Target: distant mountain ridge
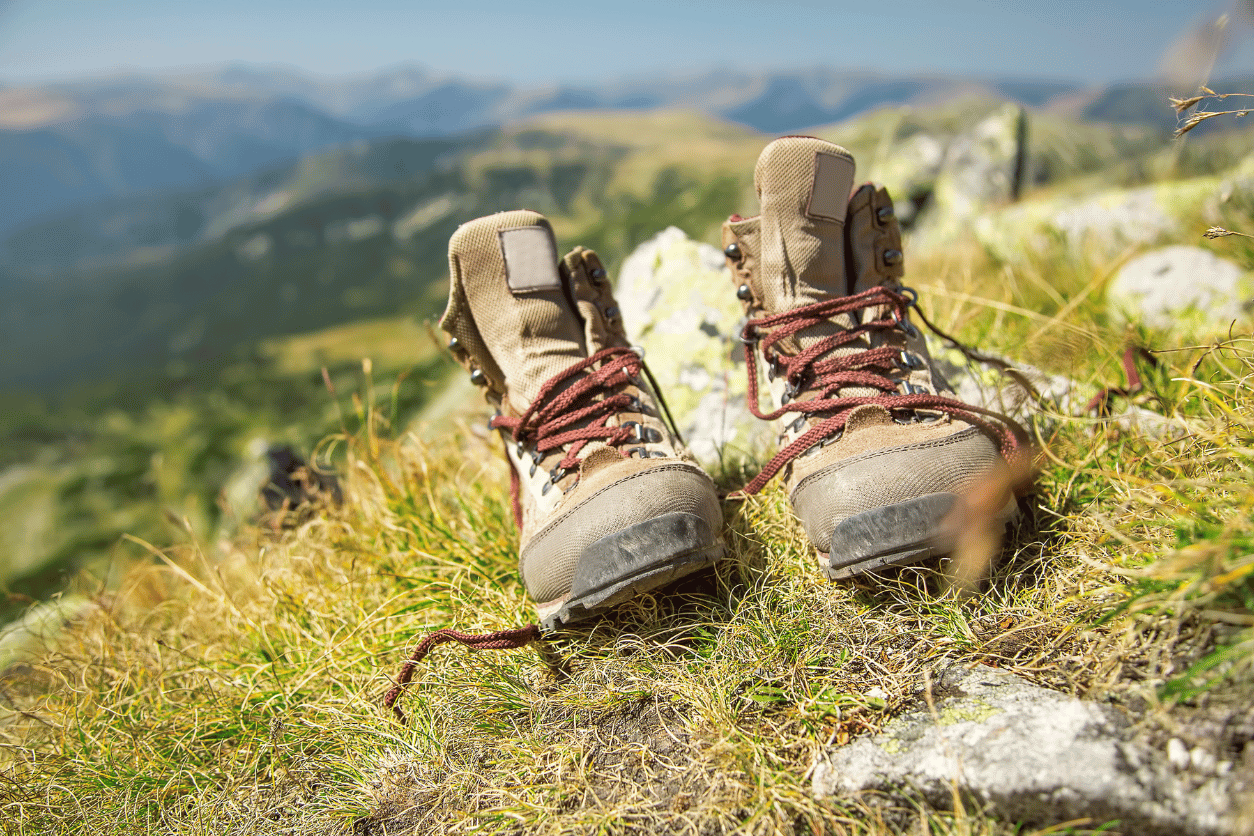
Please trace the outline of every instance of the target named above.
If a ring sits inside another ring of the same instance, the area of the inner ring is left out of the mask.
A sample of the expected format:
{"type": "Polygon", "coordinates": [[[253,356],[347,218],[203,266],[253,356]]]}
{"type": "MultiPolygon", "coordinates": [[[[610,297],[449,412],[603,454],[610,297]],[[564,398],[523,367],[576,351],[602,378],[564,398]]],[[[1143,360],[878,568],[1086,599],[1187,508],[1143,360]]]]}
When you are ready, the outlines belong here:
{"type": "Polygon", "coordinates": [[[790,130],[846,118],[875,107],[927,99],[931,104],[959,94],[981,93],[1016,99],[1036,107],[1056,96],[1079,91],[1077,84],[1044,80],[1006,80],[934,75],[904,76],[826,68],[752,72],[722,69],[687,75],[647,77],[584,85],[515,86],[498,80],[467,78],[409,64],[366,76],[320,77],[281,67],[230,65],[160,78],[134,76],[48,86],[54,91],[72,91],[80,105],[84,96],[106,100],[116,110],[131,85],[163,87],[165,97],[177,102],[181,96],[296,100],[336,118],[361,126],[398,128],[413,135],[446,135],[478,127],[500,125],[518,118],[557,110],[687,108],[737,121],[764,132],[790,130]]]}
{"type": "MultiPolygon", "coordinates": [[[[644,112],[572,112],[545,114],[502,128],[487,128],[452,137],[385,138],[342,145],[223,184],[116,200],[41,222],[0,240],[0,285],[7,303],[0,307],[0,392],[18,387],[46,391],[96,377],[151,375],[162,369],[202,368],[259,339],[378,316],[438,314],[448,239],[460,222],[496,211],[525,205],[551,217],[565,239],[595,248],[611,264],[655,232],[661,219],[712,237],[729,211],[753,207],[751,172],[764,138],[749,128],[692,111],[655,110],[644,112]]],[[[1153,168],[1152,155],[1170,144],[1170,133],[1141,127],[1089,124],[1073,117],[1040,114],[1032,119],[1031,168],[1038,186],[1127,162],[1128,179],[1153,168]]],[[[888,136],[901,148],[929,146],[912,140],[970,132],[990,113],[1008,111],[1000,97],[905,110],[885,110],[815,130],[848,146],[872,177],[883,177],[893,155],[878,151],[888,136]]]]}
{"type": "Polygon", "coordinates": [[[0,236],[42,217],[115,198],[176,189],[183,190],[231,179],[252,171],[291,161],[306,153],[387,133],[347,123],[294,99],[224,99],[200,98],[188,100],[182,108],[146,107],[137,101],[132,109],[118,113],[100,107],[87,110],[80,118],[34,127],[0,131],[0,236]]]}
{"type": "Polygon", "coordinates": [[[689,109],[736,122],[765,133],[787,133],[847,119],[889,105],[930,105],[965,97],[1001,98],[1044,109],[1063,105],[1093,120],[1170,122],[1165,90],[1146,84],[1087,91],[1070,82],[927,76],[898,76],[824,68],[755,72],[721,69],[680,76],[630,79],[597,85],[522,87],[498,81],[466,78],[411,65],[358,77],[319,77],[280,67],[232,65],[163,76],[120,76],[26,87],[0,87],[0,237],[52,216],[110,200],[224,182],[334,146],[389,136],[412,138],[451,136],[556,111],[612,109],[616,110],[689,109]]]}

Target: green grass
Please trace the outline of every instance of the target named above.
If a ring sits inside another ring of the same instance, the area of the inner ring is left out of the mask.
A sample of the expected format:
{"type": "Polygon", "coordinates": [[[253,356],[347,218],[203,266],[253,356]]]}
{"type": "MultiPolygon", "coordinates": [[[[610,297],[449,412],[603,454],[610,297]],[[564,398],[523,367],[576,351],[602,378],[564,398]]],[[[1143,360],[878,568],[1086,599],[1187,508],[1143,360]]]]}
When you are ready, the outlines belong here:
{"type": "Polygon", "coordinates": [[[250,514],[229,495],[253,462],[257,441],[291,445],[308,456],[319,440],[343,427],[341,414],[326,391],[321,369],[326,368],[332,385],[345,392],[358,388],[364,351],[385,381],[363,395],[386,406],[397,421],[408,422],[445,383],[450,365],[421,325],[407,318],[357,323],[290,338],[273,339],[225,358],[219,365],[190,374],[175,370],[145,384],[89,387],[48,402],[33,399],[0,417],[0,437],[7,441],[0,468],[7,484],[0,484],[0,511],[18,522],[0,534],[1,580],[8,600],[0,599],[0,621],[9,621],[31,603],[63,589],[74,575],[85,571],[110,588],[130,563],[147,556],[143,549],[123,539],[124,534],[162,545],[186,540],[188,527],[206,544],[250,514]]]}
{"type": "MultiPolygon", "coordinates": [[[[244,526],[222,547],[194,533],[110,587],[83,576],[74,591],[91,601],[69,624],[0,678],[0,820],[11,833],[680,833],[1003,834],[1100,832],[1105,823],[1035,827],[991,818],[973,808],[942,811],[906,798],[881,806],[812,797],[809,776],[823,749],[874,732],[915,699],[923,671],[948,662],[989,663],[1048,686],[1122,705],[1156,741],[1196,716],[1244,716],[1254,675],[1254,345],[1248,337],[1130,329],[1107,315],[1101,293],[1122,259],[1053,243],[1011,262],[971,245],[911,258],[908,274],[937,324],[984,350],[1008,354],[1095,387],[1121,383],[1118,359],[1129,340],[1154,348],[1160,363],[1135,401],[1166,416],[1177,431],[1155,437],[1089,418],[1049,415],[1034,424],[1042,450],[1035,493],[1023,502],[1032,522],[1013,533],[979,595],[962,596],[927,566],[853,584],[827,584],[779,485],[724,509],[730,558],[714,570],[524,651],[473,653],[446,645],[424,660],[401,702],[410,722],[400,726],[380,703],[414,642],[427,631],[450,626],[472,632],[517,627],[534,616],[517,576],[517,541],[506,499],[506,467],[479,418],[442,406],[443,428],[403,428],[415,405],[393,395],[406,385],[382,359],[367,374],[353,355],[359,332],[270,344],[264,357],[285,375],[303,368],[305,395],[345,474],[346,502],[283,525],[244,526]],[[337,403],[313,399],[319,362],[334,366],[337,403]]],[[[734,186],[711,175],[708,192],[668,186],[663,167],[645,177],[657,199],[699,224],[734,186]]],[[[1254,267],[1248,241],[1235,236],[1206,244],[1254,267]]],[[[624,198],[606,209],[630,227],[646,210],[624,198]]],[[[1246,208],[1224,208],[1229,229],[1254,229],[1246,208]]],[[[1231,760],[1244,740],[1219,740],[1231,760]]],[[[154,413],[127,419],[156,428],[154,413]]],[[[439,379],[435,365],[413,375],[439,379]]]]}

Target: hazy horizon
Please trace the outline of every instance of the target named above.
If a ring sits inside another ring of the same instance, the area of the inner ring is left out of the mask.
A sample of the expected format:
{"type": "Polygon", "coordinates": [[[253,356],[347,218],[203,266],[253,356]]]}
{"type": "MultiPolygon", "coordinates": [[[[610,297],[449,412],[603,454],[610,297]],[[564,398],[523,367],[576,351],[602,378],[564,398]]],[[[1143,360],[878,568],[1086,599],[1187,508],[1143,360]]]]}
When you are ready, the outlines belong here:
{"type": "MultiPolygon", "coordinates": [[[[1162,74],[1165,56],[1180,52],[1180,45],[1223,12],[1244,9],[1206,0],[1150,5],[1127,0],[1058,3],[1048,8],[964,0],[940,7],[925,0],[898,0],[891,15],[810,0],[770,6],[736,0],[721,3],[638,0],[626,9],[565,1],[533,7],[486,0],[454,7],[376,0],[353,5],[282,0],[262,4],[224,0],[210,7],[174,5],[153,0],[128,0],[107,4],[80,4],[57,0],[0,0],[0,86],[21,86],[104,77],[203,72],[234,65],[259,66],[327,78],[376,75],[413,64],[440,74],[530,86],[593,85],[667,76],[698,75],[725,68],[753,71],[802,71],[815,68],[861,73],[1043,80],[1091,86],[1153,79],[1162,74]]],[[[1254,73],[1254,42],[1247,37],[1249,14],[1237,14],[1229,28],[1231,45],[1201,78],[1254,73]]]]}

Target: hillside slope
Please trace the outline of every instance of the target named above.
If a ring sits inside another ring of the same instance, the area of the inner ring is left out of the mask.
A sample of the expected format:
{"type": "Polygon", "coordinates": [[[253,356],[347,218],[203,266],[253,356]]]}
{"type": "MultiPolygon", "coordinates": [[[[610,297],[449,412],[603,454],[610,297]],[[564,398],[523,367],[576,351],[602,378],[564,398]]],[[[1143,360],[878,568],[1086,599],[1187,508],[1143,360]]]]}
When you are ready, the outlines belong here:
{"type": "Polygon", "coordinates": [[[457,140],[387,140],[310,157],[298,164],[218,190],[39,227],[7,242],[8,265],[0,275],[10,301],[0,316],[0,390],[23,386],[51,389],[68,382],[121,375],[140,376],[175,363],[202,365],[243,344],[268,336],[315,329],[360,318],[406,313],[430,316],[441,302],[447,238],[467,218],[522,205],[551,214],[564,235],[578,236],[617,259],[653,230],[631,221],[631,214],[672,215],[709,230],[742,190],[746,159],[760,141],[755,133],[691,113],[553,116],[493,134],[476,134],[457,140]],[[106,229],[127,225],[144,245],[110,253],[106,229]],[[67,268],[61,240],[78,240],[83,263],[67,268]],[[93,335],[89,341],[69,338],[72,333],[93,335]]]}

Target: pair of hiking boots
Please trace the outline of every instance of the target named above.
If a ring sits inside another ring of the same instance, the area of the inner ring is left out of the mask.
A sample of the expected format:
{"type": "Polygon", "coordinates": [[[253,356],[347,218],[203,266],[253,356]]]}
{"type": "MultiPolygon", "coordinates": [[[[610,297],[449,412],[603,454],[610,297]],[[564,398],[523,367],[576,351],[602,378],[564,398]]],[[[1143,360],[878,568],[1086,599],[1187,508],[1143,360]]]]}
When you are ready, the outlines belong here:
{"type": "MultiPolygon", "coordinates": [[[[758,161],[754,177],[761,210],[756,218],[733,217],[723,226],[724,251],[748,318],[743,331],[751,410],[762,420],[790,419],[783,427],[780,451],[748,486],[751,494],[782,470],[793,508],[819,553],[822,569],[833,579],[920,560],[951,548],[963,489],[997,466],[1014,448],[1015,438],[982,410],[954,399],[908,314],[916,299],[902,284],[901,233],[887,192],[869,184],[853,189],[855,160],[837,145],[809,137],[787,137],[768,144],[758,161]],[[760,411],[758,366],[768,377],[772,409],[760,411]]],[[[511,466],[511,498],[521,534],[520,572],[545,630],[580,620],[714,562],[724,554],[721,506],[712,481],[682,447],[639,353],[629,344],[606,270],[594,252],[578,247],[559,260],[552,228],[543,216],[526,210],[499,213],[462,225],[450,240],[450,298],[441,326],[450,334],[449,348],[497,410],[489,425],[500,431],[511,466]]]]}

